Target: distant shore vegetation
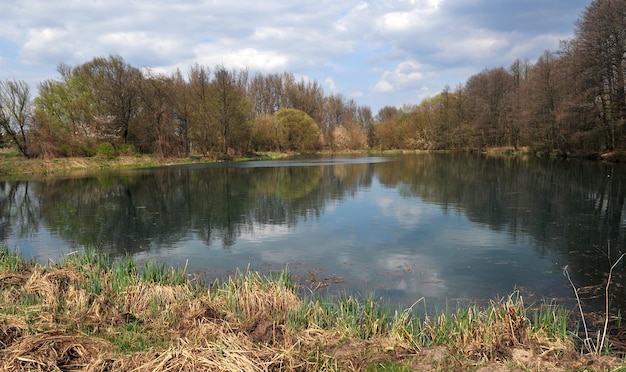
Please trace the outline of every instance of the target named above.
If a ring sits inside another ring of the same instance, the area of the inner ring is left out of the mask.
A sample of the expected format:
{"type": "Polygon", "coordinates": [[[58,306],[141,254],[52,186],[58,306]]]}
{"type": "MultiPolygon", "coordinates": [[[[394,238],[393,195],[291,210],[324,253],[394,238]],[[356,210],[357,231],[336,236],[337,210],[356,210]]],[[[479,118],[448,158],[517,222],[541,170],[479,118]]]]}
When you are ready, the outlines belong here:
{"type": "Polygon", "coordinates": [[[291,73],[252,73],[248,70],[196,65],[167,74],[130,65],[120,56],[96,57],[85,63],[74,66],[58,64],[59,78],[40,82],[34,95],[26,82],[7,79],[0,81],[0,147],[13,147],[25,158],[102,157],[150,155],[161,158],[234,158],[262,152],[298,152],[364,150],[438,150],[483,151],[492,148],[504,148],[549,156],[581,156],[611,160],[623,159],[626,148],[626,64],[623,1],[594,0],[575,23],[574,38],[562,42],[558,51],[547,51],[532,62],[527,59],[517,59],[508,67],[485,69],[454,88],[449,87],[417,104],[383,107],[376,112],[338,93],[327,94],[317,81],[297,78],[291,73]]]}

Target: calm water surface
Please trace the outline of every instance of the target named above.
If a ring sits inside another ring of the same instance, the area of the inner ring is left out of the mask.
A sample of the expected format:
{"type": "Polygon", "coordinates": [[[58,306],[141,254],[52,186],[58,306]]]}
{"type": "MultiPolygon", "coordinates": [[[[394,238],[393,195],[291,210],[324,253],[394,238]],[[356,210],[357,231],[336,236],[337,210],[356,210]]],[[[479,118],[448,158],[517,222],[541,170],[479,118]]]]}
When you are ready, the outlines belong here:
{"type": "MultiPolygon", "coordinates": [[[[626,250],[626,219],[624,201],[626,190],[626,169],[623,165],[541,159],[502,158],[449,154],[376,157],[323,157],[231,164],[199,165],[0,181],[0,242],[42,262],[59,261],[65,253],[90,246],[117,257],[129,254],[139,261],[150,259],[204,273],[210,280],[248,269],[265,272],[287,268],[308,288],[318,291],[345,292],[359,296],[372,295],[404,308],[423,297],[430,306],[494,298],[519,290],[528,301],[556,300],[570,307],[575,296],[562,270],[566,265],[588,308],[601,308],[608,264],[626,250]]],[[[612,300],[614,307],[626,310],[626,263],[617,266],[613,279],[612,300]]]]}

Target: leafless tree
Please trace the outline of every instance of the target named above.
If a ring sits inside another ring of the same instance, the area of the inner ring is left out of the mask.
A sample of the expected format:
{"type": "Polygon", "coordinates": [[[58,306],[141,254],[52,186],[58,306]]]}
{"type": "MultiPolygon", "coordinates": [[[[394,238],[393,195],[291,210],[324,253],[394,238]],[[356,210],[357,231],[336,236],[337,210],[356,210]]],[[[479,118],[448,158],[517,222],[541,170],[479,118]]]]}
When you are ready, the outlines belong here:
{"type": "Polygon", "coordinates": [[[4,80],[6,81],[0,81],[0,128],[25,157],[31,157],[29,140],[32,112],[30,90],[28,84],[23,81],[4,80]]]}

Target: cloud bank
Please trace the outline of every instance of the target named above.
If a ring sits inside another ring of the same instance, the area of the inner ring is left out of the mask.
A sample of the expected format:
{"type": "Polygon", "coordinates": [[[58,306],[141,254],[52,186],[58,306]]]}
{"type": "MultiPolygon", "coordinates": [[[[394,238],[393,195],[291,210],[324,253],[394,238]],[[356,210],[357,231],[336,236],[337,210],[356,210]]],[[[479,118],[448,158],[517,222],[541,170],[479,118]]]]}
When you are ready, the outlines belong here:
{"type": "Polygon", "coordinates": [[[455,86],[486,67],[508,66],[517,58],[537,59],[544,50],[556,50],[560,41],[571,37],[575,21],[590,1],[586,0],[523,1],[451,0],[308,1],[186,0],[181,1],[147,0],[126,1],[116,0],[9,0],[0,5],[0,78],[25,80],[32,84],[59,76],[55,70],[58,63],[81,64],[97,56],[119,55],[136,67],[150,67],[161,71],[186,70],[195,63],[211,66],[222,65],[266,73],[288,71],[320,82],[328,92],[337,92],[375,110],[386,105],[418,104],[423,98],[437,93],[446,85],[455,86]]]}

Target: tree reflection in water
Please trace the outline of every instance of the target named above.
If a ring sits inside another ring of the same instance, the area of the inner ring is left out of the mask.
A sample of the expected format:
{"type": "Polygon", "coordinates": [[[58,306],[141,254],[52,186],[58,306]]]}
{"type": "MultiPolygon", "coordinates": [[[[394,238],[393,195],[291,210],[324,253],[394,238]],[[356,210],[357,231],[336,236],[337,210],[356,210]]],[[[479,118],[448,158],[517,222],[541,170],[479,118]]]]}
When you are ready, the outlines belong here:
{"type": "MultiPolygon", "coordinates": [[[[626,224],[624,214],[624,198],[626,191],[626,173],[623,165],[575,161],[513,157],[507,158],[460,154],[425,154],[388,157],[342,157],[206,166],[184,166],[144,170],[108,172],[77,177],[50,177],[26,180],[7,180],[0,182],[0,241],[14,245],[28,243],[37,251],[37,243],[45,244],[43,231],[78,246],[98,247],[114,256],[146,254],[193,240],[210,247],[219,245],[228,251],[236,249],[241,236],[253,237],[265,258],[277,254],[306,259],[311,252],[277,253],[274,241],[264,243],[265,236],[259,229],[274,226],[285,229],[290,244],[297,248],[310,245],[324,254],[329,251],[338,254],[335,264],[340,261],[341,246],[320,250],[320,244],[340,243],[347,228],[360,229],[355,235],[367,236],[368,241],[356,239],[363,244],[380,244],[362,250],[362,256],[379,255],[385,248],[389,251],[383,266],[406,260],[424,253],[413,248],[399,253],[394,248],[403,238],[393,236],[388,243],[381,236],[388,232],[371,230],[372,222],[383,211],[355,211],[349,215],[354,220],[331,223],[337,231],[323,231],[314,237],[319,243],[304,242],[302,236],[288,237],[299,224],[307,226],[352,200],[377,197],[378,190],[404,201],[402,205],[416,213],[406,217],[414,222],[420,209],[435,207],[445,216],[462,216],[475,227],[506,235],[513,241],[529,239],[538,259],[554,254],[565,257],[575,283],[585,289],[589,301],[601,291],[610,263],[626,250],[626,224]],[[367,216],[370,226],[359,225],[367,216]]],[[[612,291],[614,303],[625,303],[625,264],[616,267],[612,291]]],[[[410,236],[427,244],[425,234],[410,236]]],[[[494,264],[489,252],[480,258],[494,264]]],[[[497,273],[498,265],[488,269],[497,273]]],[[[435,282],[427,277],[422,282],[435,282]]]]}

